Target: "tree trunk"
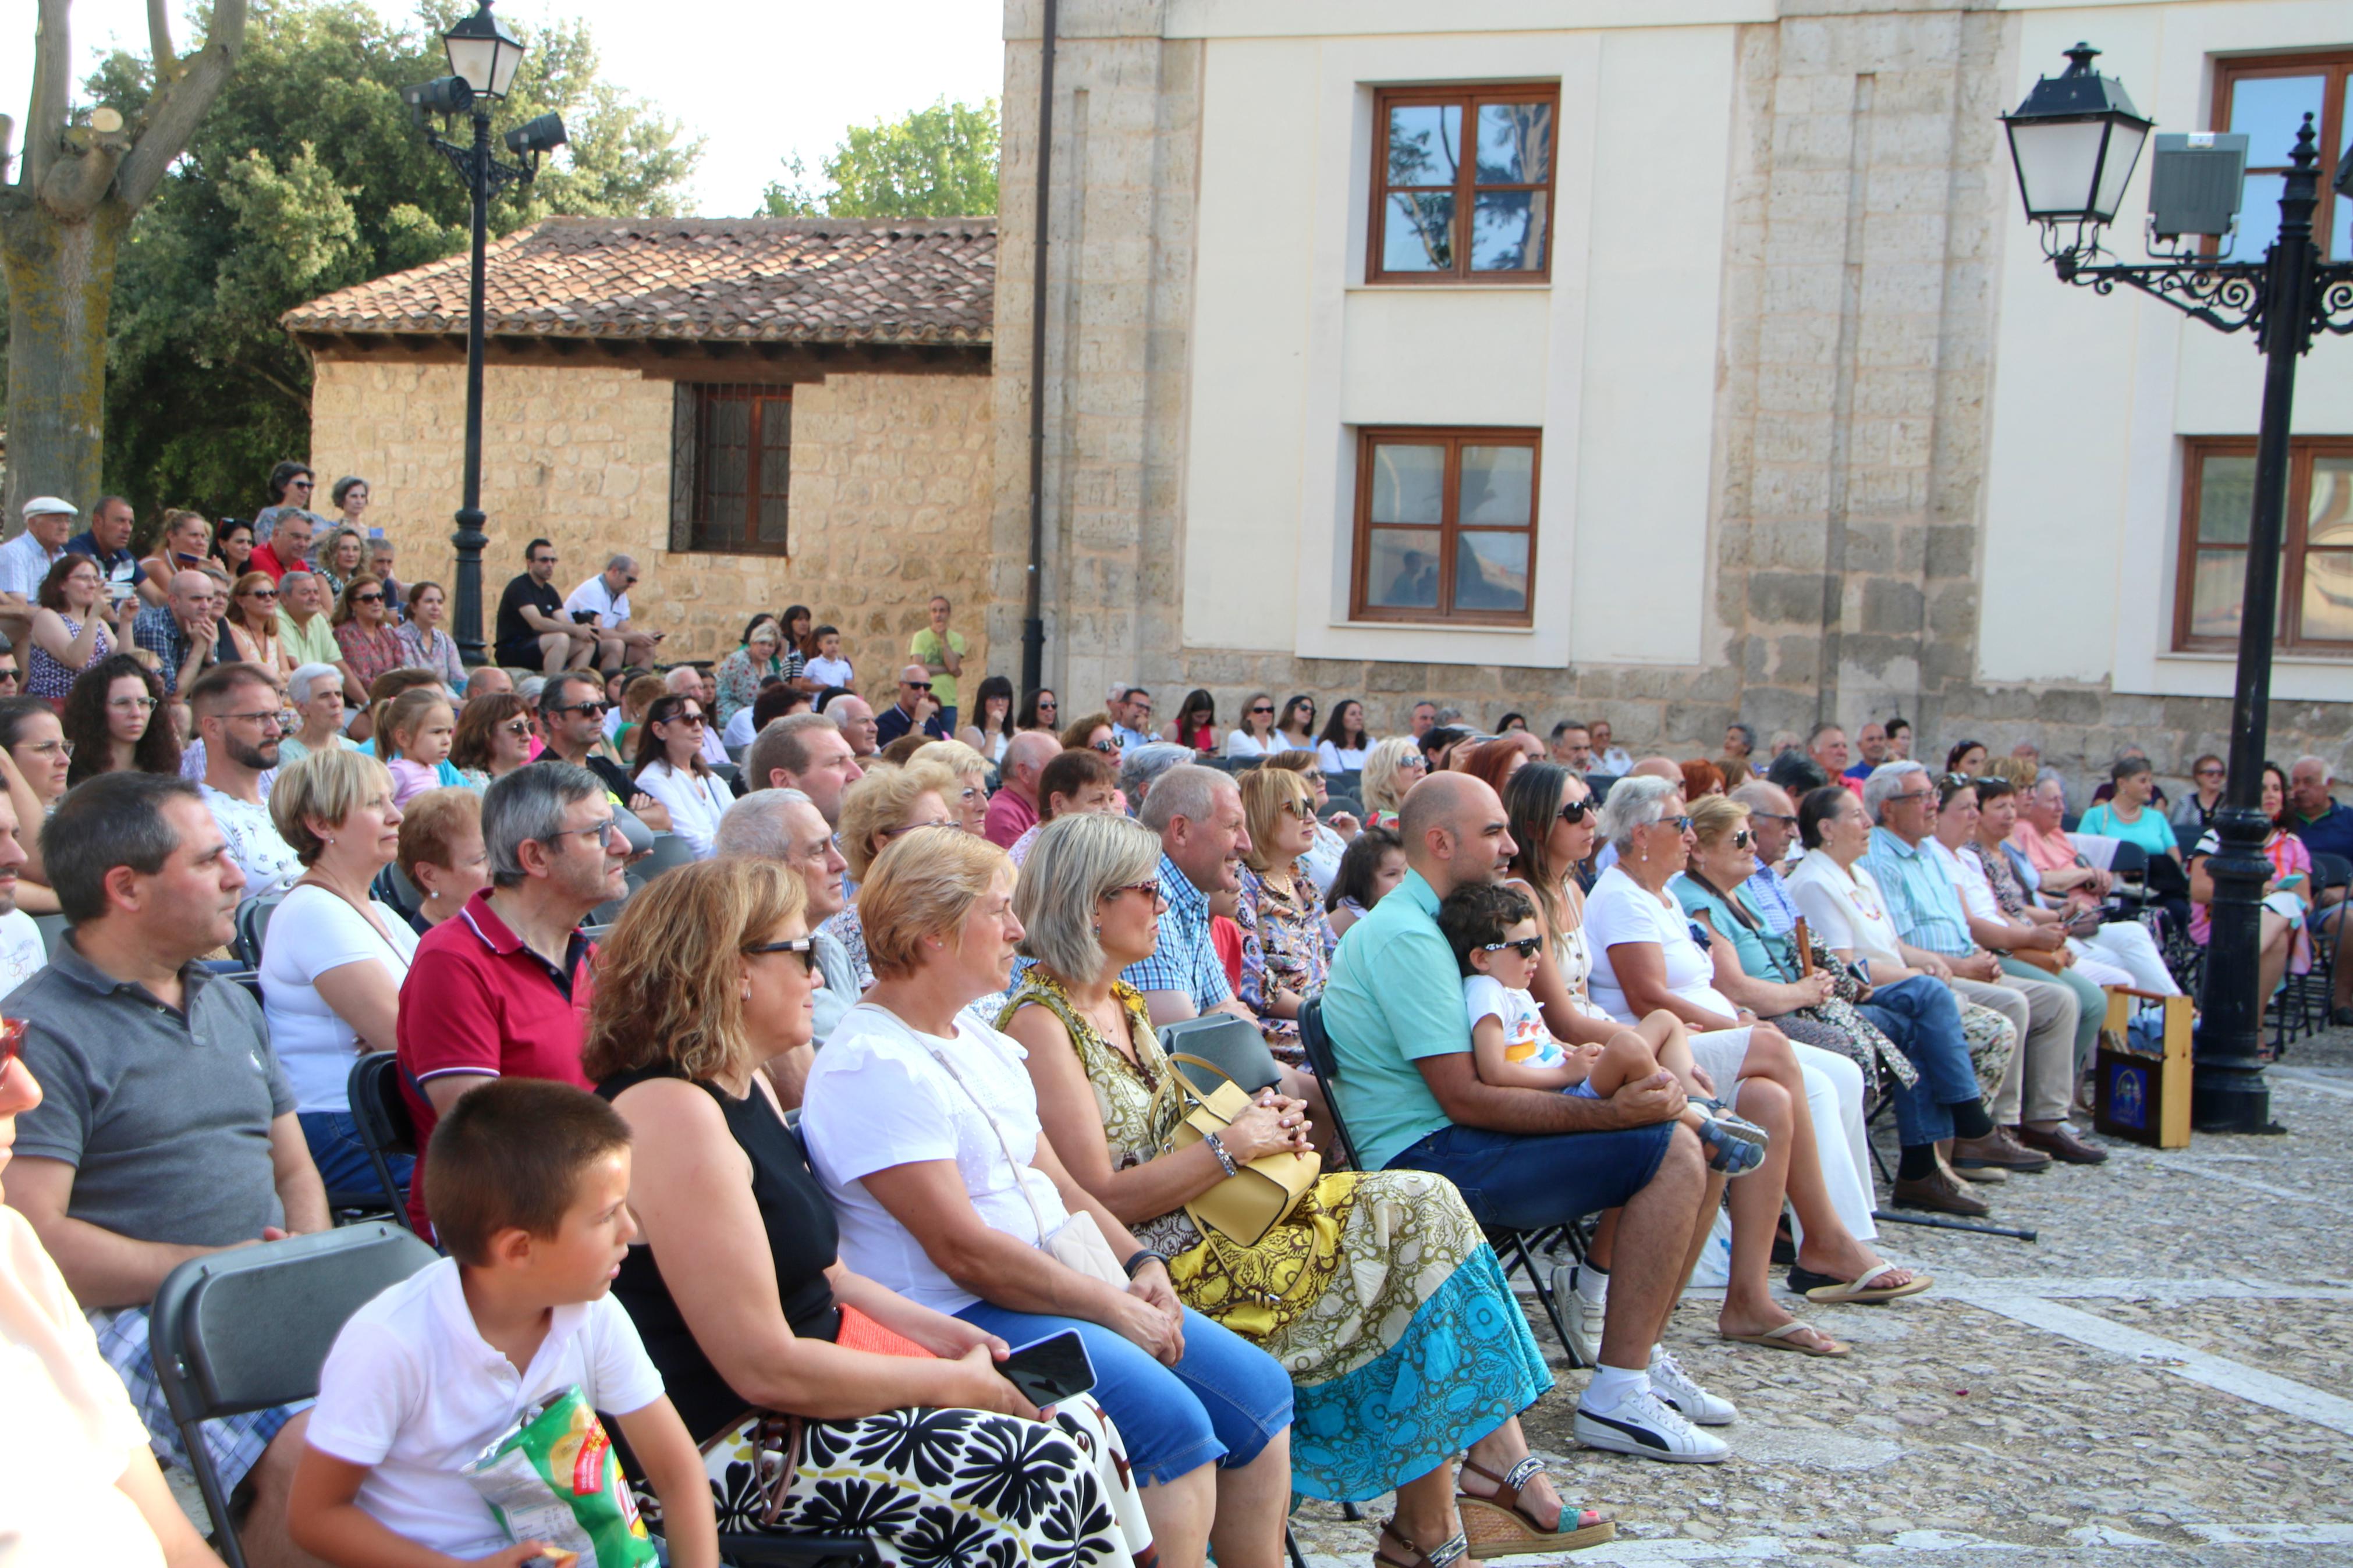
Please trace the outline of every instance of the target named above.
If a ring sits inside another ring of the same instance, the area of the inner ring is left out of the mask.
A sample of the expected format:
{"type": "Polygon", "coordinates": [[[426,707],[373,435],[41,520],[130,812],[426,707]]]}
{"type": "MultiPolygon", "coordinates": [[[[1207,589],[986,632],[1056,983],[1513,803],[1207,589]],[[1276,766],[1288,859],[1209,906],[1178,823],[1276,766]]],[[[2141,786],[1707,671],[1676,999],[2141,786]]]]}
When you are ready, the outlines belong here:
{"type": "Polygon", "coordinates": [[[66,221],[39,205],[0,214],[0,268],[5,268],[9,298],[8,416],[5,530],[12,535],[21,528],[21,506],[35,495],[58,495],[87,512],[101,487],[102,419],[108,320],[120,244],[130,225],[131,210],[111,194],[87,217],[66,221]]]}

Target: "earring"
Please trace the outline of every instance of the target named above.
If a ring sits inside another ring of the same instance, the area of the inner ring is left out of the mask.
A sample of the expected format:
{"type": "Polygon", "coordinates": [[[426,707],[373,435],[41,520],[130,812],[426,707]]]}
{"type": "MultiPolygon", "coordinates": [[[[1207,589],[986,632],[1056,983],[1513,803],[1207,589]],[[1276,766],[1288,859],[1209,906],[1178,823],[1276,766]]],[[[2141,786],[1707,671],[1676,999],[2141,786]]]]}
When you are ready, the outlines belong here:
{"type": "Polygon", "coordinates": [[[1103,929],[1099,922],[1092,925],[1092,936],[1099,941],[1103,933],[1103,929]]]}

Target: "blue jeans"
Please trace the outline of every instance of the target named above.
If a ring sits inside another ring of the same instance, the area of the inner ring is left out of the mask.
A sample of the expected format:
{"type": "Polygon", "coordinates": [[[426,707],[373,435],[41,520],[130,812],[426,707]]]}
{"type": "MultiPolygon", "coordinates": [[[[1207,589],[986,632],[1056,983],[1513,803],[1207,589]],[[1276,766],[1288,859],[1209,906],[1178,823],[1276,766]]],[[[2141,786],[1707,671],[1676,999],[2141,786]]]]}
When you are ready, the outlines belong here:
{"type": "Polygon", "coordinates": [[[1183,1310],[1184,1354],[1176,1367],[1164,1366],[1148,1352],[1109,1328],[1082,1320],[1013,1311],[979,1300],[955,1315],[1000,1337],[1017,1348],[1068,1329],[1080,1332],[1098,1379],[1092,1394],[1115,1422],[1141,1485],[1165,1485],[1213,1460],[1224,1468],[1244,1467],[1293,1422],[1293,1388],[1282,1364],[1250,1342],[1189,1308],[1183,1310]]]}
{"type": "MultiPolygon", "coordinates": [[[[364,1144],[358,1139],[354,1118],[347,1111],[302,1111],[297,1115],[312,1159],[328,1194],[354,1193],[377,1194],[380,1184],[364,1144]]],[[[410,1156],[392,1156],[386,1160],[396,1182],[406,1189],[411,1181],[414,1161],[410,1156]]]]}
{"type": "Polygon", "coordinates": [[[1909,1088],[1897,1085],[1893,1095],[1901,1144],[1914,1148],[1954,1136],[1950,1107],[1982,1098],[1962,1028],[1957,999],[1949,986],[1924,973],[1890,985],[1877,986],[1859,1011],[1885,1034],[1919,1072],[1918,1083],[1909,1088]]]}
{"type": "Polygon", "coordinates": [[[1391,1159],[1390,1168],[1416,1169],[1443,1175],[1455,1184],[1474,1217],[1482,1224],[1526,1230],[1571,1222],[1586,1215],[1623,1205],[1652,1180],[1663,1158],[1677,1123],[1672,1121],[1640,1129],[1545,1135],[1512,1134],[1458,1125],[1440,1128],[1391,1159]]]}

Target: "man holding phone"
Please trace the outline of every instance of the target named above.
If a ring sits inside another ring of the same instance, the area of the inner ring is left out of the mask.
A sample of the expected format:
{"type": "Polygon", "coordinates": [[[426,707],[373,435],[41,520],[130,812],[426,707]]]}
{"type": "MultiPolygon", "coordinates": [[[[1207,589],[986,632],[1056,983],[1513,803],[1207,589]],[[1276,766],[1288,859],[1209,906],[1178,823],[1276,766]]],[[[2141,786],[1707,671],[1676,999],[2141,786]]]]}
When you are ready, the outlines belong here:
{"type": "Polygon", "coordinates": [[[654,661],[656,647],[666,634],[638,629],[632,623],[628,590],[640,580],[637,561],[625,554],[612,555],[603,572],[578,585],[564,602],[564,610],[575,624],[595,628],[596,635],[596,664],[607,674],[631,665],[649,665],[654,661]]]}

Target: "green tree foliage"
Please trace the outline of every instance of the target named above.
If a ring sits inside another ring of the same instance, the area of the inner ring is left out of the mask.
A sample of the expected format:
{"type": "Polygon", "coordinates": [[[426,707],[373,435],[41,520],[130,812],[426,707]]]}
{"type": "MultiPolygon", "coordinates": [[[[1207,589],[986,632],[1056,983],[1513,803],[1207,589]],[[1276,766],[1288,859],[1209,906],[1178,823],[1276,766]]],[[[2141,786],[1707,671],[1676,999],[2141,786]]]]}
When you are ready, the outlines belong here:
{"type": "MultiPolygon", "coordinates": [[[[139,214],[121,255],[110,333],[104,477],[151,518],[166,505],[246,516],[263,503],[262,481],[274,460],[308,452],[311,374],[306,354],[277,323],[283,312],[322,293],[462,250],[469,199],[451,168],[417,136],[398,89],[448,72],[438,35],[471,5],[424,0],[413,24],[391,27],[360,0],[259,0],[238,73],[153,201],[139,214]]],[[[597,79],[598,58],[586,26],[577,21],[533,35],[512,95],[496,112],[500,132],[548,110],[561,112],[572,141],[529,186],[509,185],[490,208],[494,237],[553,214],[672,216],[702,149],[642,103],[597,79]]],[[[103,62],[88,85],[94,102],[129,108],[143,98],[149,61],[120,51],[103,62]]]]}
{"type": "Polygon", "coordinates": [[[899,121],[848,129],[841,143],[820,166],[829,187],[821,193],[811,191],[804,164],[797,156],[785,160],[786,178],[767,186],[763,210],[776,216],[935,217],[993,215],[997,212],[999,151],[999,104],[993,97],[976,106],[942,100],[899,121]]]}

